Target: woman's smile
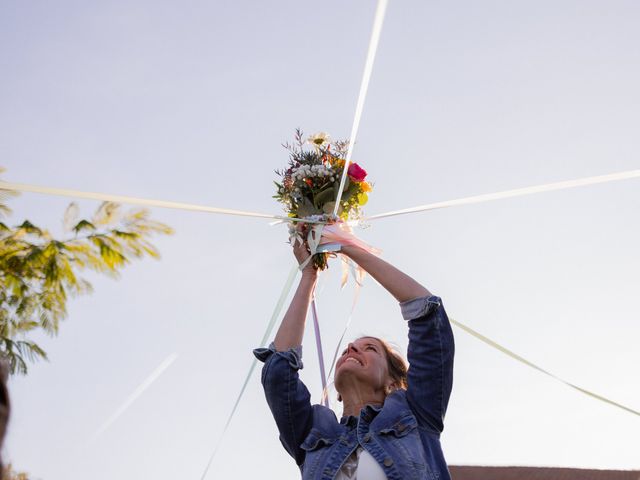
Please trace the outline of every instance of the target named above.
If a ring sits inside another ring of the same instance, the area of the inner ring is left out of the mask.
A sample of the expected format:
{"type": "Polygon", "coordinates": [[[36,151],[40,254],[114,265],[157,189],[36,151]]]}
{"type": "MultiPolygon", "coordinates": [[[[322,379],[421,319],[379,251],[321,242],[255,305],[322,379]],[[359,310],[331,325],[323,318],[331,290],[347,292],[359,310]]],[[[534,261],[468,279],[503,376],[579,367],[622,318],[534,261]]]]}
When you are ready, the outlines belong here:
{"type": "Polygon", "coordinates": [[[353,357],[349,357],[343,362],[345,363],[349,361],[357,364],[361,366],[363,366],[363,363],[359,360],[353,357]]]}

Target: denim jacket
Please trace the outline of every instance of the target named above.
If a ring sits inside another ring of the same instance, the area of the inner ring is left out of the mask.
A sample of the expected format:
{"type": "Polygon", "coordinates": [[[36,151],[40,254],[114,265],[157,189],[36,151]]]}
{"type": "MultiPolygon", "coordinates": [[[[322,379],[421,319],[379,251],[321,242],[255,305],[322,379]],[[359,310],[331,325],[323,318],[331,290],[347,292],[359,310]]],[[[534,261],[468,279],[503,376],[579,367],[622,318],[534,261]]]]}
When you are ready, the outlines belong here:
{"type": "Polygon", "coordinates": [[[367,450],[378,462],[389,480],[451,480],[439,440],[452,385],[454,346],[453,333],[440,297],[430,295],[401,303],[403,317],[408,320],[409,330],[408,360],[409,365],[407,390],[397,390],[387,396],[382,407],[368,405],[361,410],[359,417],[347,416],[339,420],[331,409],[310,402],[310,393],[299,377],[298,370],[302,368],[301,347],[282,352],[276,351],[274,346],[254,350],[254,355],[263,362],[262,381],[267,401],[279,429],[281,442],[300,468],[303,480],[332,480],[351,453],[359,446],[367,450]]]}

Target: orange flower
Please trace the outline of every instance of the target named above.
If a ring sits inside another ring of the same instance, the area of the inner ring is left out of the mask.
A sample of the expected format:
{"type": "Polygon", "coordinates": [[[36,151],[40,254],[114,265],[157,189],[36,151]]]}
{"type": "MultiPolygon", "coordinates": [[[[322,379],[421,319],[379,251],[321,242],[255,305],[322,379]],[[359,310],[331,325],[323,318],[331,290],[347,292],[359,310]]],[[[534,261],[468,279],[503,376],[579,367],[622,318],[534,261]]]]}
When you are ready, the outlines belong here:
{"type": "Polygon", "coordinates": [[[363,181],[361,184],[362,191],[365,192],[370,192],[372,191],[372,187],[370,183],[366,182],[363,181]]]}
{"type": "Polygon", "coordinates": [[[303,180],[305,181],[305,182],[309,187],[313,186],[313,183],[311,179],[307,178],[303,180]]]}

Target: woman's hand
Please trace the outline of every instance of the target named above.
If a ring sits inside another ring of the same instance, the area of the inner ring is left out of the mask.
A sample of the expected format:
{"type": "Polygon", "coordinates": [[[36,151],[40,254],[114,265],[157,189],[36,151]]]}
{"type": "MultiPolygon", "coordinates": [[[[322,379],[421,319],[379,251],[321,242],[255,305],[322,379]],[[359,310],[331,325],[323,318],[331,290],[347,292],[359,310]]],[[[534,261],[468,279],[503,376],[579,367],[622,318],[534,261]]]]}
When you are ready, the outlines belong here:
{"type": "MultiPolygon", "coordinates": [[[[299,265],[303,265],[302,264],[309,259],[306,265],[302,270],[302,275],[307,276],[317,276],[317,270],[313,262],[310,258],[310,252],[306,240],[301,241],[295,241],[293,247],[293,251],[294,255],[297,260],[299,265]]],[[[298,229],[302,235],[302,231],[306,233],[306,229],[303,229],[302,226],[298,229]]],[[[305,234],[301,236],[305,239],[305,234]]]]}

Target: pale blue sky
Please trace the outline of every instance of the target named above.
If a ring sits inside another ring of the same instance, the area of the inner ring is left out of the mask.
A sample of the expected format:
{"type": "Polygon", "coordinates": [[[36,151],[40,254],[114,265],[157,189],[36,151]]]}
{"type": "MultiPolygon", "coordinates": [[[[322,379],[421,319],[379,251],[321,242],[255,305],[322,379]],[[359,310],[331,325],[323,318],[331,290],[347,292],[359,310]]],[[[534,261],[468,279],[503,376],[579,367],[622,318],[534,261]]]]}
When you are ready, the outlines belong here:
{"type": "MultiPolygon", "coordinates": [[[[349,134],[376,2],[157,2],[125,1],[2,2],[0,13],[0,164],[8,168],[4,180],[280,213],[272,197],[274,170],[286,164],[287,154],[280,146],[299,126],[309,133],[324,129],[338,139],[349,134]]],[[[638,168],[640,85],[640,6],[634,1],[448,1],[390,0],[354,157],[376,183],[366,212],[370,214],[469,195],[638,168]]],[[[91,276],[96,293],[70,301],[69,314],[56,339],[41,339],[52,361],[32,366],[30,376],[11,380],[14,411],[4,457],[43,480],[199,478],[235,399],[291,264],[285,229],[263,221],[157,209],[153,214],[177,229],[174,236],[157,240],[163,260],[137,262],[116,281],[91,276]],[[87,439],[172,351],[180,357],[94,444],[87,439]]],[[[358,234],[444,299],[448,313],[557,374],[636,409],[640,408],[638,377],[640,230],[636,221],[640,198],[636,180],[382,220],[358,234]]],[[[457,352],[454,390],[442,437],[445,454],[451,464],[500,464],[640,468],[637,444],[640,419],[583,396],[511,360],[456,329],[457,352]]],[[[297,467],[283,451],[255,375],[208,478],[296,478],[297,467]]],[[[364,287],[350,334],[377,333],[406,347],[406,327],[392,298],[371,280],[364,287]]],[[[326,351],[332,350],[346,319],[353,293],[351,286],[341,292],[335,266],[325,281],[318,301],[326,351]]],[[[25,217],[58,233],[67,200],[26,193],[12,203],[15,223],[25,217]]],[[[302,374],[317,402],[320,382],[310,329],[302,374]]],[[[88,215],[98,204],[82,201],[88,215]]]]}

